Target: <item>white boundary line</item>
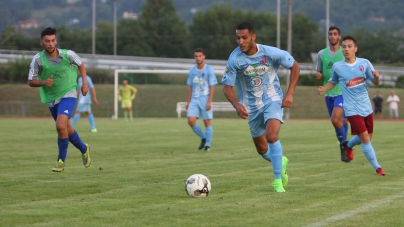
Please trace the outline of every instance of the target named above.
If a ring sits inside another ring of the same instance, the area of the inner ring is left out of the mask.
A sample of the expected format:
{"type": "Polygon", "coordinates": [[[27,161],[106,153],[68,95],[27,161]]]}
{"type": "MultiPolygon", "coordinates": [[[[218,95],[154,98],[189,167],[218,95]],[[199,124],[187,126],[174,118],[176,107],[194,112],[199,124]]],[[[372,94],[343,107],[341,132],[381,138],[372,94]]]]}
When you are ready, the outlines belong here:
{"type": "Polygon", "coordinates": [[[387,199],[380,200],[376,202],[365,205],[354,210],[348,211],[342,214],[339,214],[326,219],[319,222],[310,224],[305,227],[316,227],[325,226],[331,223],[339,221],[355,215],[359,213],[365,212],[380,205],[391,202],[395,199],[404,197],[404,193],[402,193],[397,195],[386,198],[387,199]]]}

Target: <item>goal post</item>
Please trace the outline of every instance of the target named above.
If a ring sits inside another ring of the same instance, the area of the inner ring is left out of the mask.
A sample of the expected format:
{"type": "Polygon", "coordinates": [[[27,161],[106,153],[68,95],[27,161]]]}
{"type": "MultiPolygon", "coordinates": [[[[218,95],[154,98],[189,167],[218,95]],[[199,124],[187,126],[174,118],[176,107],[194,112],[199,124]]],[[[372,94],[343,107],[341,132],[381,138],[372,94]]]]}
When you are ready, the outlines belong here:
{"type": "MultiPolygon", "coordinates": [[[[122,73],[132,73],[137,74],[135,73],[148,74],[180,74],[187,75],[189,72],[189,70],[179,69],[115,69],[114,72],[114,114],[111,118],[115,120],[118,119],[118,96],[119,78],[119,74],[122,73]]],[[[221,75],[223,75],[224,70],[215,69],[214,71],[216,76],[221,75]]]]}

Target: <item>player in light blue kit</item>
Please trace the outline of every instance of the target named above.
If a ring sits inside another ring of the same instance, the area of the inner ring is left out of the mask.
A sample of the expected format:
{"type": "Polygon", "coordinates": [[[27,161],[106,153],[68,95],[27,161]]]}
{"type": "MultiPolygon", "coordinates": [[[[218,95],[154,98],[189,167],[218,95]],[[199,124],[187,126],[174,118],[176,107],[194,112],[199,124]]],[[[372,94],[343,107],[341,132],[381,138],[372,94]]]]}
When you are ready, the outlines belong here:
{"type": "Polygon", "coordinates": [[[375,151],[371,143],[371,141],[373,130],[373,111],[371,102],[368,93],[370,81],[376,85],[380,83],[379,72],[375,71],[373,65],[366,59],[356,57],[357,47],[356,40],[351,36],[346,36],[343,38],[342,47],[345,59],[345,60],[334,63],[332,70],[332,76],[329,81],[324,87],[320,86],[318,89],[318,93],[322,95],[327,91],[333,88],[337,84],[341,85],[344,102],[344,110],[349,122],[351,126],[351,134],[355,136],[349,141],[343,141],[342,144],[345,148],[347,157],[352,161],[354,157],[352,147],[361,144],[362,150],[365,156],[375,170],[378,175],[384,176],[385,173],[379,164],[376,157],[375,151]]]}
{"type": "Polygon", "coordinates": [[[194,52],[194,58],[196,62],[196,65],[190,69],[187,80],[188,90],[188,97],[186,106],[187,112],[188,123],[194,132],[201,138],[201,142],[198,148],[199,150],[203,149],[206,151],[210,151],[211,142],[213,134],[213,129],[211,124],[211,120],[213,117],[212,103],[214,92],[214,86],[218,83],[213,68],[205,63],[205,55],[203,49],[197,48],[194,52]],[[202,118],[204,122],[206,130],[205,133],[196,121],[197,118],[202,118]]]}
{"type": "MultiPolygon", "coordinates": [[[[88,120],[91,126],[91,132],[92,132],[96,133],[97,131],[95,124],[94,116],[91,110],[91,106],[92,102],[91,97],[93,98],[94,104],[98,105],[98,101],[96,97],[96,91],[92,81],[90,77],[87,74],[88,87],[91,91],[91,95],[89,94],[85,96],[83,96],[81,92],[79,98],[78,103],[76,108],[76,112],[73,118],[71,125],[74,127],[77,122],[80,118],[80,116],[82,112],[86,112],[88,120]]],[[[79,91],[81,90],[82,82],[82,78],[80,77],[78,81],[79,91]]]]}
{"type": "Polygon", "coordinates": [[[237,42],[239,46],[230,55],[224,74],[222,81],[224,85],[224,93],[226,97],[236,110],[238,115],[244,119],[248,119],[249,128],[257,151],[264,159],[272,163],[274,175],[274,180],[273,184],[275,192],[285,192],[284,186],[288,184],[288,176],[286,172],[286,168],[288,161],[287,157],[282,157],[283,153],[282,147],[278,134],[282,123],[283,125],[283,108],[291,108],[293,101],[293,94],[299,78],[300,68],[298,64],[291,55],[287,52],[274,47],[258,44],[255,43],[256,36],[253,26],[248,22],[243,22],[236,27],[236,32],[237,42]],[[280,66],[290,69],[290,84],[284,97],[277,74],[277,71],[280,66]],[[239,99],[238,101],[232,88],[236,83],[239,99]]]}

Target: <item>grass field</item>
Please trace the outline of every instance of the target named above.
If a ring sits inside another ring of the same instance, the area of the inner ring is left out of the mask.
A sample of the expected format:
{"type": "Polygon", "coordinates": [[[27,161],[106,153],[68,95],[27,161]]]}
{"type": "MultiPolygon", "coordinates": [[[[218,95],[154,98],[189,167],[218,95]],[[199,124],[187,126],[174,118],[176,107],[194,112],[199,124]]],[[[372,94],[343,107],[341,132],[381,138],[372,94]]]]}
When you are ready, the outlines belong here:
{"type": "MultiPolygon", "coordinates": [[[[133,105],[133,109],[135,117],[164,117],[173,118],[177,117],[176,108],[176,103],[186,101],[187,97],[187,86],[184,81],[184,85],[172,84],[136,84],[135,87],[139,90],[133,105]]],[[[21,116],[22,108],[26,111],[26,116],[32,117],[41,116],[49,116],[49,112],[45,104],[40,103],[38,88],[32,88],[27,85],[17,85],[7,84],[5,85],[0,85],[0,117],[9,116],[14,117],[21,116]],[[15,104],[11,101],[20,101],[15,104]],[[21,103],[25,103],[23,108],[21,103]]],[[[293,108],[290,109],[290,118],[328,118],[326,107],[324,101],[324,97],[317,94],[317,87],[313,86],[297,86],[294,96],[293,108]]],[[[113,114],[113,101],[114,93],[112,84],[96,84],[97,96],[99,101],[99,105],[92,105],[92,110],[96,117],[111,117],[113,114]]],[[[384,118],[388,118],[388,105],[386,102],[388,96],[392,88],[371,87],[369,90],[370,98],[375,95],[376,91],[380,91],[383,96],[385,101],[383,110],[384,118]]],[[[214,102],[227,101],[222,90],[224,85],[218,84],[215,89],[214,102]]],[[[239,118],[234,112],[215,112],[215,118],[239,118]]],[[[397,95],[404,101],[404,89],[395,89],[397,95]]],[[[399,113],[404,117],[404,105],[399,103],[399,113]]],[[[119,116],[123,116],[121,109],[119,107],[119,116]]],[[[184,112],[181,116],[185,116],[184,112]]]]}
{"type": "Polygon", "coordinates": [[[75,127],[83,140],[91,146],[92,166],[87,169],[83,167],[79,152],[70,144],[65,171],[59,174],[51,171],[57,156],[56,136],[54,122],[49,118],[41,119],[1,118],[0,143],[0,226],[303,226],[404,226],[404,203],[403,146],[402,137],[404,130],[401,122],[376,121],[373,143],[379,161],[387,175],[383,177],[378,176],[362,154],[360,146],[356,146],[354,162],[348,163],[340,162],[338,146],[329,120],[312,121],[288,120],[281,128],[280,136],[285,155],[290,159],[288,168],[289,182],[285,193],[274,193],[271,185],[273,178],[271,165],[257,155],[250,137],[246,121],[239,119],[217,119],[213,121],[214,135],[211,152],[203,152],[196,149],[200,141],[183,119],[138,118],[132,123],[96,118],[98,133],[90,133],[87,119],[81,119],[75,127]],[[211,194],[206,198],[189,198],[184,191],[185,180],[194,173],[201,173],[209,177],[212,184],[211,194]]]}

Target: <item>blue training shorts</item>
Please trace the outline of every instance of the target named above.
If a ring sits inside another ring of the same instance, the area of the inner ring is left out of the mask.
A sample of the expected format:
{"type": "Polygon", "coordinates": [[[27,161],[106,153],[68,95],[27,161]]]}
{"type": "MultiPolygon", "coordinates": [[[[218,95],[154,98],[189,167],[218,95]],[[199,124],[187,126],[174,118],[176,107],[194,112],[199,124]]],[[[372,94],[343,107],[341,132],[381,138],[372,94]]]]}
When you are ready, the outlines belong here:
{"type": "Polygon", "coordinates": [[[187,112],[187,117],[194,117],[201,118],[204,120],[209,120],[213,119],[213,109],[211,108],[210,110],[206,110],[207,100],[208,102],[208,96],[201,96],[197,98],[193,97],[192,98],[189,104],[187,112]]]}
{"type": "MultiPolygon", "coordinates": [[[[332,116],[333,109],[335,108],[339,108],[343,109],[343,96],[341,95],[337,95],[339,96],[325,96],[325,100],[328,112],[330,117],[332,116]]],[[[344,119],[348,118],[345,116],[345,112],[344,111],[343,117],[344,119]]]]}
{"type": "Polygon", "coordinates": [[[91,112],[91,104],[85,103],[78,103],[76,109],[76,111],[81,112],[91,112]]]}
{"type": "Polygon", "coordinates": [[[74,110],[74,108],[76,104],[76,98],[62,98],[60,102],[50,107],[49,108],[51,114],[55,121],[56,121],[58,115],[62,114],[68,116],[69,119],[71,117],[74,110]]]}
{"type": "Polygon", "coordinates": [[[277,102],[273,102],[269,105],[267,105],[260,109],[254,112],[249,114],[248,118],[248,122],[252,138],[255,138],[261,136],[266,130],[266,122],[270,119],[276,119],[280,121],[283,125],[283,108],[281,108],[282,102],[280,101],[275,101],[277,102]]]}

